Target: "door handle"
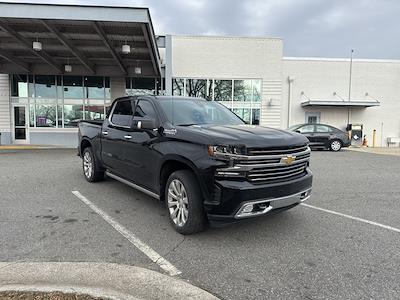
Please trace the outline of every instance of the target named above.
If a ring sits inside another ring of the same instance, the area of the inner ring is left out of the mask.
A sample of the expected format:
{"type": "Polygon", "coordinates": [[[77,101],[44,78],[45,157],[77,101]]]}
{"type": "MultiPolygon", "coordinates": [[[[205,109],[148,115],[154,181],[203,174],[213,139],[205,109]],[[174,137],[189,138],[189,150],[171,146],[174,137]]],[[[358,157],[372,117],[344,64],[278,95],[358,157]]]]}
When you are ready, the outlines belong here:
{"type": "Polygon", "coordinates": [[[130,135],[125,135],[124,138],[127,139],[131,139],[133,137],[130,135]]]}
{"type": "Polygon", "coordinates": [[[108,131],[102,131],[103,136],[104,135],[108,135],[108,131]]]}

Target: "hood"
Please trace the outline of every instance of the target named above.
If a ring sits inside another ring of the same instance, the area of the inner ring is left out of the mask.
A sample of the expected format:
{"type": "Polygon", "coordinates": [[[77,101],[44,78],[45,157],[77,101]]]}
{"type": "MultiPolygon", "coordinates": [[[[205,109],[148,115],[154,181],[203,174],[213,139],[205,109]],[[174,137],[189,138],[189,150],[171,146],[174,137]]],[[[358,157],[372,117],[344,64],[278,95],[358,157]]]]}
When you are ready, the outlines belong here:
{"type": "Polygon", "coordinates": [[[249,148],[256,147],[278,147],[293,146],[308,143],[308,139],[302,135],[294,132],[283,130],[270,128],[261,126],[249,125],[196,125],[185,127],[178,126],[177,131],[188,133],[196,134],[200,135],[208,140],[208,144],[221,145],[244,145],[249,148]]]}

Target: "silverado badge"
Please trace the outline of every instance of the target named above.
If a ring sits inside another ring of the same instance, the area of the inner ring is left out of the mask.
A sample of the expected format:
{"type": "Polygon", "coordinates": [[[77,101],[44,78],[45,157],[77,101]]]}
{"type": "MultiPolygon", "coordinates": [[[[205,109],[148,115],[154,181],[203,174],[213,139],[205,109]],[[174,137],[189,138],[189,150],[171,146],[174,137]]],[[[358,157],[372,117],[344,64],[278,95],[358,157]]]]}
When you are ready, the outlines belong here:
{"type": "Polygon", "coordinates": [[[287,155],[287,156],[281,158],[280,162],[285,164],[288,165],[292,164],[295,161],[296,157],[291,155],[287,155]]]}

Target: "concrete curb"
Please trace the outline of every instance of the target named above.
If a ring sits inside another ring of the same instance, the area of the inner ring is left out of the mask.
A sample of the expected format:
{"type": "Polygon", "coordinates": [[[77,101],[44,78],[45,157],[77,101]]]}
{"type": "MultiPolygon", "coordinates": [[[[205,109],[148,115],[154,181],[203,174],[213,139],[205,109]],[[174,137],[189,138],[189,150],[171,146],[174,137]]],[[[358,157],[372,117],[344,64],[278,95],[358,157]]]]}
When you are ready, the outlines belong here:
{"type": "Polygon", "coordinates": [[[31,150],[50,149],[74,149],[72,148],[68,148],[60,146],[52,146],[34,145],[0,145],[0,150],[31,150]]]}
{"type": "Polygon", "coordinates": [[[77,293],[86,294],[97,297],[103,297],[111,299],[130,299],[134,300],[141,299],[207,299],[214,300],[218,298],[201,289],[181,280],[149,270],[132,266],[120,265],[111,263],[65,262],[0,262],[0,291],[41,291],[45,292],[56,291],[68,293],[77,293]]]}
{"type": "Polygon", "coordinates": [[[384,148],[378,147],[373,148],[371,147],[366,147],[358,148],[353,147],[349,148],[350,151],[374,154],[385,155],[400,156],[400,147],[390,147],[392,148],[386,147],[382,147],[384,148]]]}

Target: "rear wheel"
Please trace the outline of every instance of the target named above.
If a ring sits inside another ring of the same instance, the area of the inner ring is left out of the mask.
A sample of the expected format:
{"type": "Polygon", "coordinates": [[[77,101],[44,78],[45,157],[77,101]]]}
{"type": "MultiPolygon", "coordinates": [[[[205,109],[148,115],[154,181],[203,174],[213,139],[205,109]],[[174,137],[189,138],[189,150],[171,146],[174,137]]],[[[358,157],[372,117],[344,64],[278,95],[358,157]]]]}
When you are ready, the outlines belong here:
{"type": "Polygon", "coordinates": [[[84,149],[82,157],[82,162],[83,172],[85,177],[87,181],[91,182],[95,182],[103,180],[104,176],[104,171],[100,168],[99,164],[96,160],[91,147],[88,147],[84,149]]]}
{"type": "Polygon", "coordinates": [[[165,195],[166,205],[169,215],[170,222],[176,231],[182,234],[192,234],[205,230],[206,218],[203,205],[203,200],[201,196],[201,192],[194,174],[188,170],[180,170],[171,174],[166,184],[165,195]]]}
{"type": "Polygon", "coordinates": [[[340,150],[342,146],[341,142],[338,140],[333,140],[332,142],[331,140],[330,146],[330,150],[335,151],[335,152],[340,150]]]}

